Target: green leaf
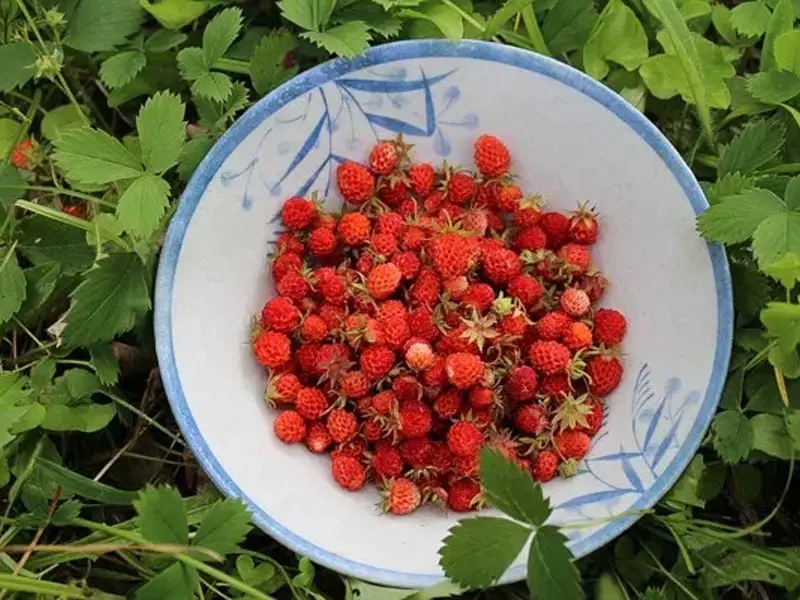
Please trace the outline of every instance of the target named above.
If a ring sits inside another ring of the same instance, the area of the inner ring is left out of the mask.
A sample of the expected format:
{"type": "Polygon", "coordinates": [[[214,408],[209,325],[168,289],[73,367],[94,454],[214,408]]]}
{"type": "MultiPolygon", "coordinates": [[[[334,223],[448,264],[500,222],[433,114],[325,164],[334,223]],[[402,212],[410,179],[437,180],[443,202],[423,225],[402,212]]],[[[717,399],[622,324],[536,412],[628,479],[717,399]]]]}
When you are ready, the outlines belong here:
{"type": "Polygon", "coordinates": [[[765,266],[776,262],[789,252],[800,254],[800,212],[785,212],[770,216],[760,224],[753,234],[753,252],[761,268],[765,266]]]}
{"type": "Polygon", "coordinates": [[[768,336],[775,339],[781,351],[787,352],[795,349],[800,342],[800,305],[783,302],[770,302],[765,309],[761,311],[760,318],[766,329],[768,336]]]}
{"type": "Polygon", "coordinates": [[[187,545],[189,540],[188,522],[183,500],[175,488],[167,486],[154,487],[149,485],[145,490],[141,491],[138,498],[133,504],[139,516],[139,523],[142,536],[151,543],[187,545]]]}
{"type": "Polygon", "coordinates": [[[36,409],[27,385],[28,379],[13,373],[0,373],[0,449],[12,442],[17,434],[37,426],[41,419],[43,411],[36,409]]]}
{"type": "Polygon", "coordinates": [[[223,57],[239,33],[242,23],[242,13],[240,8],[227,8],[218,13],[209,23],[204,30],[202,45],[206,64],[212,66],[223,57]]]}
{"type": "Polygon", "coordinates": [[[567,539],[555,526],[545,526],[538,529],[534,536],[529,553],[528,560],[527,580],[532,600],[579,600],[583,597],[578,570],[574,565],[571,553],[566,546],[567,539]]]}
{"type": "Polygon", "coordinates": [[[94,259],[94,251],[86,244],[85,237],[82,231],[74,227],[40,216],[34,216],[25,219],[18,224],[19,240],[18,250],[29,260],[36,265],[44,264],[48,265],[53,263],[58,264],[61,270],[66,274],[75,274],[90,267],[94,259]]]}
{"type": "Polygon", "coordinates": [[[632,9],[619,0],[611,0],[602,11],[594,27],[592,34],[583,49],[584,68],[588,74],[597,79],[604,79],[610,69],[606,61],[617,63],[629,71],[637,69],[648,57],[648,49],[647,34],[632,9]]]}
{"type": "Polygon", "coordinates": [[[186,126],[184,119],[185,107],[178,96],[168,92],[159,92],[150,98],[140,111],[136,120],[136,124],[141,149],[142,161],[149,173],[159,174],[165,171],[175,164],[181,151],[184,142],[186,126]]]}
{"type": "Polygon", "coordinates": [[[541,487],[534,482],[530,475],[515,464],[509,461],[498,451],[484,449],[480,454],[481,480],[487,500],[494,506],[512,518],[537,527],[544,524],[551,512],[549,501],[545,499],[541,487]]]}
{"type": "Polygon", "coordinates": [[[46,138],[53,142],[57,141],[65,134],[76,129],[86,128],[87,126],[79,110],[73,104],[69,104],[50,109],[43,118],[40,126],[42,135],[46,138]]]}
{"type": "Polygon", "coordinates": [[[740,172],[745,174],[752,173],[776,157],[785,141],[785,128],[777,120],[756,120],[751,122],[722,151],[718,165],[718,173],[720,177],[730,173],[740,172]]]}
{"type": "Polygon", "coordinates": [[[184,181],[188,180],[194,171],[213,145],[215,140],[210,135],[202,135],[187,142],[184,146],[180,157],[178,170],[181,177],[184,181]]]}
{"type": "Polygon", "coordinates": [[[704,460],[702,454],[697,454],[693,458],[689,465],[675,484],[665,497],[668,502],[700,507],[701,508],[705,506],[705,502],[699,497],[698,490],[701,477],[706,469],[704,460]]]}
{"type": "Polygon", "coordinates": [[[734,7],[731,12],[731,25],[741,34],[745,36],[761,36],[766,30],[772,14],[763,2],[757,0],[744,2],[734,7]]]}
{"type": "Polygon", "coordinates": [[[33,44],[21,42],[0,45],[0,63],[4,67],[0,72],[0,92],[7,92],[23,85],[35,74],[35,62],[38,55],[33,44]]]}
{"type": "Polygon", "coordinates": [[[778,261],[764,266],[762,271],[766,274],[781,282],[786,289],[791,290],[800,278],[800,255],[792,252],[789,252],[778,261]]]}
{"type": "Polygon", "coordinates": [[[271,32],[262,38],[252,54],[249,65],[250,76],[253,87],[260,96],[265,95],[292,77],[298,71],[297,67],[284,68],[283,62],[286,55],[296,47],[295,37],[285,30],[271,32]]]}
{"type": "Polygon", "coordinates": [[[770,293],[770,282],[756,267],[753,263],[740,264],[735,262],[731,267],[734,288],[735,306],[738,313],[746,318],[754,317],[759,313],[769,299],[770,293]]]}
{"type": "Polygon", "coordinates": [[[177,63],[182,76],[189,81],[193,81],[198,79],[208,73],[210,67],[207,63],[201,48],[189,47],[181,50],[177,56],[177,63]]]}
{"type": "Polygon", "coordinates": [[[205,1],[203,0],[157,0],[153,3],[148,0],[140,0],[142,7],[155,17],[161,25],[168,29],[178,29],[195,21],[211,8],[220,3],[216,0],[205,1]]]}
{"type": "Polygon", "coordinates": [[[56,365],[54,361],[48,358],[39,360],[35,363],[30,372],[30,383],[33,390],[41,391],[45,388],[50,386],[56,371],[56,365]]]}
{"type": "Polygon", "coordinates": [[[19,170],[8,163],[0,162],[0,216],[2,216],[15,201],[20,197],[24,195],[24,186],[27,184],[21,175],[19,170]]]}
{"type": "Polygon", "coordinates": [[[13,248],[0,248],[0,326],[8,321],[17,313],[26,297],[27,284],[24,274],[20,268],[13,248]]]}
{"type": "Polygon", "coordinates": [[[193,540],[192,544],[212,551],[224,556],[235,552],[251,528],[249,521],[250,517],[246,507],[238,500],[230,498],[214,504],[204,517],[193,540]]]}
{"type": "Polygon", "coordinates": [[[717,31],[724,40],[733,46],[739,43],[739,38],[731,24],[731,11],[724,4],[716,4],[712,7],[711,14],[712,22],[717,31]]]}
{"type": "Polygon", "coordinates": [[[38,458],[35,469],[38,475],[61,486],[66,494],[80,496],[86,499],[106,504],[117,505],[131,505],[137,497],[138,493],[123,490],[94,481],[45,458],[38,458]]]}
{"type": "Polygon", "coordinates": [[[59,167],[64,170],[69,178],[88,184],[102,184],[136,177],[142,173],[140,162],[120,141],[103,131],[91,129],[78,129],[69,132],[55,142],[56,151],[54,157],[59,167]]]}
{"type": "Polygon", "coordinates": [[[794,29],[783,33],[776,37],[774,44],[774,57],[777,68],[792,72],[796,75],[800,76],[800,29],[794,29]]]}
{"type": "Polygon", "coordinates": [[[168,598],[172,600],[190,600],[195,597],[194,593],[198,585],[198,575],[196,570],[178,561],[159,573],[136,591],[134,600],[164,600],[168,598]]]}
{"type": "Polygon", "coordinates": [[[800,411],[794,410],[787,416],[787,429],[795,449],[800,449],[800,411]]]}
{"type": "Polygon", "coordinates": [[[5,160],[20,137],[22,129],[22,125],[13,119],[0,118],[0,159],[5,160]]]}
{"type": "Polygon", "coordinates": [[[67,324],[62,333],[62,341],[71,346],[88,346],[97,342],[108,341],[132,328],[140,317],[151,308],[149,293],[149,283],[150,277],[147,269],[138,256],[132,253],[113,254],[98,261],[93,268],[86,272],[83,282],[77,287],[72,296],[72,303],[67,316],[67,324]]]}
{"type": "Polygon", "coordinates": [[[416,9],[404,9],[398,13],[399,17],[423,20],[433,24],[444,36],[452,41],[458,41],[462,39],[464,35],[464,24],[461,14],[454,8],[446,4],[431,3],[416,9]]]}
{"type": "Polygon", "coordinates": [[[697,494],[700,499],[705,502],[716,498],[723,489],[729,470],[727,466],[723,463],[718,463],[707,465],[701,475],[698,483],[697,494]]]}
{"type": "Polygon", "coordinates": [[[589,0],[558,0],[548,13],[542,25],[542,34],[548,48],[553,55],[559,55],[581,48],[588,40],[598,15],[593,2],[589,0]]]}
{"type": "Polygon", "coordinates": [[[138,0],[79,0],[76,8],[69,20],[64,42],[68,46],[84,52],[110,51],[125,41],[128,36],[132,35],[138,31],[144,14],[138,0]]]}
{"type": "Polygon", "coordinates": [[[146,39],[144,47],[146,51],[155,53],[164,52],[180,45],[188,39],[185,33],[177,31],[170,31],[167,29],[158,29],[146,39]]]}
{"type": "Polygon", "coordinates": [[[230,94],[233,88],[232,80],[225,73],[211,72],[206,72],[194,81],[192,85],[192,93],[198,96],[220,102],[224,101],[230,94]]]}
{"type": "Polygon", "coordinates": [[[488,517],[476,517],[463,520],[451,528],[439,551],[440,559],[439,563],[449,579],[455,583],[469,589],[478,589],[488,587],[500,578],[520,553],[531,534],[531,529],[504,518],[488,517]]]}
{"type": "Polygon", "coordinates": [[[746,458],[749,454],[753,446],[753,433],[750,421],[738,410],[727,410],[717,414],[712,422],[712,443],[714,448],[723,460],[728,463],[736,463],[746,458]]]}
{"type": "Polygon", "coordinates": [[[97,344],[89,348],[92,365],[99,380],[106,386],[110,386],[116,383],[119,377],[119,365],[117,357],[113,354],[110,344],[97,344]]]}
{"type": "Polygon", "coordinates": [[[115,404],[87,404],[78,406],[56,405],[46,407],[45,417],[41,425],[43,429],[54,431],[79,431],[87,433],[99,431],[105,428],[116,414],[115,404]]]}
{"type": "Polygon", "coordinates": [[[756,74],[748,79],[748,89],[752,96],[759,101],[767,103],[778,104],[789,100],[800,94],[800,78],[792,72],[786,71],[772,70],[756,74]]]}
{"type": "Polygon", "coordinates": [[[332,54],[344,57],[352,57],[364,51],[369,45],[370,35],[369,28],[364,22],[353,21],[348,23],[336,26],[323,32],[305,32],[300,35],[332,54]]]}
{"type": "Polygon", "coordinates": [[[332,14],[334,8],[336,4],[335,0],[283,0],[277,3],[281,10],[282,16],[286,19],[294,23],[303,29],[317,31],[324,28],[323,26],[327,24],[332,14]]]}
{"type": "Polygon", "coordinates": [[[795,17],[795,11],[793,0],[778,0],[774,7],[773,13],[767,26],[762,48],[760,62],[760,70],[765,71],[770,70],[775,65],[774,48],[775,39],[782,34],[792,29],[795,17]]]}
{"type": "Polygon", "coordinates": [[[498,32],[507,22],[518,14],[526,7],[532,4],[533,0],[506,0],[503,4],[486,22],[484,31],[481,36],[482,39],[489,40],[496,36],[498,32]]]}
{"type": "Polygon", "coordinates": [[[137,74],[143,69],[146,63],[146,56],[138,50],[131,50],[116,54],[103,62],[100,71],[100,76],[103,81],[109,88],[114,89],[122,87],[134,79],[137,74]]]}
{"type": "Polygon", "coordinates": [[[800,577],[797,573],[796,563],[779,554],[783,549],[765,549],[756,553],[751,551],[737,552],[732,552],[715,562],[715,568],[702,571],[702,581],[711,588],[726,587],[735,585],[740,582],[749,582],[762,581],[771,585],[784,587],[790,590],[795,589],[800,582],[800,577]]]}
{"type": "Polygon", "coordinates": [[[760,414],[753,417],[750,421],[753,432],[753,448],[772,456],[782,459],[787,460],[792,457],[792,441],[782,416],[767,414],[760,414]]]}
{"type": "Polygon", "coordinates": [[[731,244],[745,241],[754,235],[761,223],[772,216],[785,214],[786,207],[783,201],[773,193],[759,188],[755,188],[736,196],[731,196],[712,206],[697,219],[699,233],[707,240],[731,244]]]}

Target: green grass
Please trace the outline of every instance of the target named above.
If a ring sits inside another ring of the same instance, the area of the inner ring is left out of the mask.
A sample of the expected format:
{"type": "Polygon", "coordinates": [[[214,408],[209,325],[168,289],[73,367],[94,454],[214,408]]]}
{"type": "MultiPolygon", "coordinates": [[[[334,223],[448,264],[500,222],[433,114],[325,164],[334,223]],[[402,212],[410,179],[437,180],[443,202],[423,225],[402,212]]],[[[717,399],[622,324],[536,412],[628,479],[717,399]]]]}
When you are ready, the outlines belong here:
{"type": "Polygon", "coordinates": [[[697,221],[700,235],[728,246],[735,289],[736,336],[730,375],[719,411],[698,455],[673,491],[621,538],[571,567],[558,531],[540,526],[548,509],[537,488],[493,455],[484,456],[487,495],[501,508],[525,497],[533,515],[522,529],[507,530],[498,551],[475,560],[464,556],[471,535],[486,536],[486,522],[468,520],[442,553],[447,572],[460,583],[479,586],[497,577],[514,542],[539,529],[531,566],[537,581],[465,594],[493,598],[573,598],[583,593],[601,600],[638,599],[797,598],[800,574],[797,484],[792,480],[795,449],[800,449],[800,310],[795,289],[800,272],[800,29],[794,29],[799,5],[792,0],[711,4],[708,0],[475,0],[239,0],[0,0],[0,598],[365,598],[372,600],[439,597],[457,592],[452,584],[406,594],[342,578],[299,558],[251,526],[241,504],[220,498],[196,463],[173,422],[159,379],[151,330],[153,273],[164,231],[183,185],[216,139],[245,108],[294,75],[337,54],[352,54],[390,39],[437,37],[486,39],[534,50],[579,67],[623,95],[657,124],[693,168],[713,207],[697,221]]]}

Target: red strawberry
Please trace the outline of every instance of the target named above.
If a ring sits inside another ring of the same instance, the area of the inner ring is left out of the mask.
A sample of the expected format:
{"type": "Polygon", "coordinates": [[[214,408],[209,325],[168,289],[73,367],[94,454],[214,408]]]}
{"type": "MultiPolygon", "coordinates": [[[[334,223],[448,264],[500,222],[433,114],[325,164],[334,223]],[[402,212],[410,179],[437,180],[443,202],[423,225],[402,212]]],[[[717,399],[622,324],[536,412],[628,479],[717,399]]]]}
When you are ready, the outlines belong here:
{"type": "Polygon", "coordinates": [[[73,204],[63,205],[61,211],[64,213],[77,218],[86,219],[88,212],[88,204],[81,202],[73,204]]]}
{"type": "Polygon", "coordinates": [[[519,274],[522,269],[522,264],[519,255],[508,249],[504,248],[486,253],[483,259],[483,274],[490,282],[496,285],[504,285],[519,274]]]}
{"type": "Polygon", "coordinates": [[[417,336],[429,342],[433,342],[442,334],[436,325],[434,321],[433,316],[427,307],[421,306],[410,311],[408,315],[407,320],[410,330],[417,336]]]}
{"type": "Polygon", "coordinates": [[[281,211],[281,221],[288,229],[294,231],[303,230],[309,228],[317,217],[317,206],[312,202],[300,197],[291,197],[284,204],[281,211]]]}
{"type": "Polygon", "coordinates": [[[393,294],[397,288],[402,278],[402,273],[398,267],[391,263],[384,263],[376,266],[370,271],[367,277],[366,285],[369,292],[372,297],[379,300],[387,298],[393,294]]]}
{"type": "Polygon", "coordinates": [[[570,221],[563,213],[554,212],[543,213],[539,221],[539,225],[547,236],[548,244],[548,248],[557,248],[561,246],[567,238],[569,233],[570,221]]]}
{"type": "Polygon", "coordinates": [[[295,411],[291,410],[287,410],[279,414],[276,418],[273,425],[276,437],[281,441],[287,444],[299,443],[303,441],[306,435],[306,423],[302,416],[295,411]]]}
{"type": "Polygon", "coordinates": [[[13,147],[10,157],[11,164],[17,168],[26,170],[30,168],[32,163],[32,157],[34,150],[33,142],[29,139],[26,139],[21,141],[13,147]]]}
{"type": "Polygon", "coordinates": [[[366,471],[363,465],[357,459],[345,454],[339,454],[332,459],[332,474],[335,480],[340,486],[349,491],[356,491],[361,489],[364,485],[366,481],[366,471]]]}
{"type": "Polygon", "coordinates": [[[537,377],[536,372],[532,367],[524,365],[514,367],[510,372],[506,384],[506,390],[512,400],[519,401],[529,400],[533,398],[537,389],[537,377]]]}
{"type": "Polygon", "coordinates": [[[576,352],[583,349],[588,348],[593,345],[593,337],[591,329],[583,322],[576,321],[569,324],[563,336],[562,341],[565,346],[572,352],[576,352]]]}
{"type": "Polygon", "coordinates": [[[319,342],[325,339],[329,330],[328,326],[323,318],[313,314],[306,317],[301,324],[299,332],[302,340],[306,342],[319,342]]]}
{"type": "Polygon", "coordinates": [[[378,198],[389,207],[397,207],[398,212],[402,215],[413,214],[416,210],[416,205],[414,200],[409,198],[407,185],[401,180],[387,180],[383,181],[378,190],[378,198]]]}
{"type": "Polygon", "coordinates": [[[305,298],[309,291],[309,287],[303,275],[296,271],[287,271],[276,284],[277,291],[279,295],[285,296],[298,303],[305,298]]]}
{"type": "Polygon", "coordinates": [[[495,290],[488,284],[481,282],[473,282],[468,285],[466,292],[462,298],[461,301],[464,306],[471,307],[482,313],[488,310],[492,305],[495,299],[495,290]]]}
{"type": "Polygon", "coordinates": [[[605,396],[611,393],[619,384],[621,380],[623,372],[622,364],[616,356],[601,354],[589,357],[586,361],[586,374],[589,381],[587,385],[591,393],[598,396],[605,396]]]}
{"type": "Polygon", "coordinates": [[[369,164],[372,171],[380,175],[389,175],[398,165],[400,161],[400,157],[397,148],[393,142],[389,141],[382,141],[374,146],[371,151],[369,157],[369,164]]]}
{"type": "Polygon", "coordinates": [[[295,272],[299,273],[302,267],[302,260],[298,254],[291,252],[286,252],[279,255],[273,260],[272,267],[272,272],[273,278],[276,283],[288,272],[295,272]]]}
{"type": "Polygon", "coordinates": [[[338,187],[343,198],[348,202],[355,205],[359,205],[365,202],[373,195],[375,188],[375,180],[373,176],[366,167],[357,163],[350,161],[345,161],[338,166],[336,175],[338,187]]]}
{"type": "Polygon", "coordinates": [[[595,436],[601,428],[604,416],[604,404],[593,398],[588,398],[586,401],[591,410],[585,417],[587,422],[586,426],[579,429],[586,433],[591,437],[595,436]]]}
{"type": "Polygon", "coordinates": [[[411,189],[421,198],[427,198],[431,193],[435,184],[435,172],[433,166],[428,163],[418,163],[411,166],[408,173],[408,176],[411,182],[411,189]]]}
{"type": "Polygon", "coordinates": [[[447,504],[450,509],[456,512],[468,512],[477,508],[480,501],[481,488],[479,483],[473,479],[469,478],[463,478],[452,482],[447,490],[447,504]]]}
{"type": "Polygon", "coordinates": [[[347,398],[352,399],[357,399],[367,395],[369,388],[369,381],[362,371],[356,370],[344,374],[341,379],[340,385],[342,394],[347,398]]]}
{"type": "Polygon", "coordinates": [[[480,429],[473,423],[466,421],[460,421],[453,424],[447,432],[447,443],[448,447],[453,454],[457,456],[472,456],[478,453],[484,441],[484,436],[480,429]]]}
{"type": "Polygon", "coordinates": [[[536,481],[545,482],[552,480],[557,475],[559,466],[561,461],[558,455],[554,452],[547,450],[541,452],[533,459],[531,467],[531,474],[536,481]]]}
{"type": "Polygon", "coordinates": [[[347,442],[355,436],[358,430],[358,423],[357,419],[353,413],[343,409],[334,409],[329,414],[326,422],[328,431],[334,442],[341,443],[347,442]]]}
{"type": "Polygon", "coordinates": [[[531,344],[529,352],[531,363],[538,371],[545,375],[554,375],[558,373],[564,372],[569,368],[571,356],[569,349],[562,344],[554,341],[538,341],[531,344]]]}
{"type": "Polygon", "coordinates": [[[586,292],[577,288],[566,288],[559,299],[559,303],[563,311],[569,316],[577,318],[584,316],[588,312],[591,303],[586,292]]]}
{"type": "Polygon", "coordinates": [[[253,353],[260,364],[271,369],[279,369],[288,363],[291,358],[291,345],[290,341],[284,334],[270,331],[265,331],[258,336],[253,343],[253,353]]]}
{"type": "Polygon", "coordinates": [[[520,230],[513,239],[513,247],[520,252],[526,250],[533,252],[545,248],[547,243],[547,237],[543,230],[539,227],[535,226],[526,227],[520,230]]]}
{"type": "Polygon", "coordinates": [[[484,375],[485,367],[480,357],[473,354],[463,353],[452,353],[446,359],[445,368],[448,379],[452,385],[459,389],[467,389],[480,382],[484,375]]]}
{"type": "Polygon", "coordinates": [[[385,440],[380,440],[376,443],[371,462],[372,468],[377,475],[382,478],[391,478],[399,476],[403,470],[404,463],[397,448],[391,445],[385,440]]]}
{"type": "Polygon", "coordinates": [[[320,347],[319,344],[307,343],[300,346],[296,353],[297,362],[300,366],[303,373],[309,374],[314,373],[316,369],[318,352],[320,347]]]}
{"type": "Polygon", "coordinates": [[[408,479],[400,477],[389,481],[385,487],[384,492],[383,510],[391,514],[400,515],[405,515],[410,513],[417,509],[420,505],[422,497],[419,487],[415,483],[408,479]]]}
{"type": "Polygon", "coordinates": [[[383,321],[391,317],[399,316],[404,318],[407,317],[408,312],[402,300],[388,300],[380,303],[377,315],[378,321],[383,321]]]}
{"type": "Polygon", "coordinates": [[[290,298],[279,296],[267,302],[261,312],[263,327],[282,333],[287,333],[293,330],[299,325],[301,316],[298,310],[290,298]]]}
{"type": "Polygon", "coordinates": [[[303,387],[298,392],[295,401],[295,408],[299,414],[308,420],[318,420],[328,408],[329,404],[325,395],[320,389],[309,387],[303,387]]]}
{"type": "Polygon", "coordinates": [[[531,309],[539,302],[543,295],[544,291],[540,283],[530,275],[520,274],[510,280],[507,289],[510,296],[519,300],[525,308],[531,309]]]}
{"type": "Polygon", "coordinates": [[[397,406],[397,399],[393,391],[385,390],[372,397],[372,406],[376,414],[386,416],[393,412],[397,406]]]}
{"type": "Polygon", "coordinates": [[[431,430],[432,424],[432,417],[430,409],[426,405],[419,401],[413,400],[409,400],[404,402],[400,405],[398,417],[398,430],[405,438],[421,438],[427,436],[431,430]]]}
{"type": "Polygon", "coordinates": [[[495,136],[484,134],[479,137],[475,144],[474,151],[474,161],[478,169],[484,177],[491,178],[501,177],[507,174],[511,163],[511,155],[506,145],[495,136]]]}
{"type": "Polygon", "coordinates": [[[409,251],[396,253],[391,256],[391,262],[397,266],[400,270],[404,281],[412,281],[416,278],[420,271],[421,266],[421,262],[415,253],[409,251]]]}
{"type": "Polygon", "coordinates": [[[376,381],[387,375],[394,365],[395,359],[394,352],[385,345],[376,344],[368,347],[363,350],[359,359],[361,367],[364,372],[372,381],[376,381]]]}
{"type": "Polygon", "coordinates": [[[514,425],[522,432],[529,435],[541,435],[549,425],[548,419],[544,409],[539,404],[524,404],[516,409],[514,413],[514,425]]]}
{"type": "Polygon", "coordinates": [[[274,376],[270,377],[265,392],[265,400],[272,405],[276,402],[287,403],[294,403],[297,393],[301,387],[300,382],[296,375],[289,373],[281,373],[274,376]]]}
{"type": "Polygon", "coordinates": [[[433,404],[433,409],[442,419],[453,419],[461,410],[463,402],[461,393],[456,389],[452,388],[437,396],[433,404]]]}
{"type": "Polygon", "coordinates": [[[591,262],[591,253],[587,247],[579,244],[568,243],[560,248],[558,255],[564,262],[568,272],[574,275],[582,275],[588,270],[591,262]]]}
{"type": "Polygon", "coordinates": [[[394,316],[383,320],[380,324],[383,335],[384,342],[393,349],[401,349],[410,337],[411,333],[405,316],[394,316]]]}
{"type": "Polygon", "coordinates": [[[431,257],[435,267],[444,279],[452,279],[467,273],[476,258],[471,248],[471,244],[466,237],[455,233],[448,233],[434,239],[429,245],[431,253],[431,257]]]}
{"type": "Polygon", "coordinates": [[[462,205],[472,198],[475,192],[475,182],[473,176],[466,172],[462,171],[452,174],[447,183],[447,195],[449,200],[455,204],[462,205]]]}
{"type": "Polygon", "coordinates": [[[309,236],[308,243],[308,249],[314,256],[321,257],[329,256],[335,252],[337,248],[338,241],[332,228],[325,227],[321,227],[313,230],[309,236]]]}
{"type": "Polygon", "coordinates": [[[538,337],[542,340],[559,340],[564,334],[571,321],[567,315],[559,311],[554,311],[546,314],[537,322],[536,327],[538,337]]]}
{"type": "Polygon", "coordinates": [[[429,439],[425,437],[416,437],[402,442],[399,448],[401,456],[405,462],[413,469],[423,469],[429,467],[430,458],[433,450],[433,445],[429,439]]]}
{"type": "Polygon", "coordinates": [[[345,317],[345,312],[342,307],[327,303],[324,303],[319,310],[319,315],[325,322],[329,329],[336,329],[340,327],[345,317]]]}
{"type": "Polygon", "coordinates": [[[400,401],[411,400],[418,400],[421,398],[422,390],[419,381],[412,375],[400,375],[392,380],[392,392],[400,401]]]}
{"type": "Polygon", "coordinates": [[[572,459],[579,460],[585,457],[588,452],[591,442],[590,438],[586,433],[576,430],[566,430],[554,436],[554,443],[557,450],[564,459],[572,459]]]}
{"type": "Polygon", "coordinates": [[[374,233],[370,239],[370,249],[377,255],[386,257],[394,253],[398,247],[397,239],[391,234],[385,233],[374,233]]]}
{"type": "Polygon", "coordinates": [[[624,339],[627,329],[627,322],[624,316],[619,312],[612,309],[602,308],[597,311],[594,316],[594,337],[597,344],[601,344],[607,347],[617,346],[624,339]]]}
{"type": "Polygon", "coordinates": [[[510,184],[502,187],[496,201],[496,208],[502,212],[513,213],[518,210],[521,201],[523,197],[520,187],[514,184],[510,184]]]}
{"type": "Polygon", "coordinates": [[[337,227],[337,232],[344,245],[351,246],[358,246],[365,243],[369,239],[371,227],[370,220],[363,214],[359,212],[351,212],[343,215],[339,221],[337,227]]]}
{"type": "Polygon", "coordinates": [[[427,342],[418,342],[413,344],[406,350],[405,357],[406,362],[410,368],[416,371],[424,371],[432,367],[434,363],[435,357],[431,348],[427,342]]]}
{"type": "Polygon", "coordinates": [[[410,227],[401,235],[401,246],[406,250],[418,252],[425,245],[426,235],[424,231],[418,227],[410,227]]]}
{"type": "Polygon", "coordinates": [[[571,239],[576,243],[589,245],[596,243],[598,232],[598,227],[597,218],[593,210],[582,206],[573,214],[570,220],[570,227],[569,231],[571,239]]]}
{"type": "Polygon", "coordinates": [[[331,444],[332,440],[325,424],[316,420],[308,425],[305,440],[305,445],[310,452],[319,454],[327,451],[331,444]]]}
{"type": "Polygon", "coordinates": [[[386,234],[390,234],[398,240],[406,230],[406,225],[404,219],[399,213],[393,211],[385,214],[381,215],[376,218],[376,225],[375,229],[377,233],[386,234]]]}
{"type": "Polygon", "coordinates": [[[410,295],[412,303],[430,307],[437,305],[442,288],[442,284],[441,279],[437,273],[429,268],[422,268],[419,273],[417,279],[411,288],[410,295]]]}
{"type": "Polygon", "coordinates": [[[480,386],[474,386],[469,393],[469,403],[472,408],[479,411],[488,409],[495,405],[498,400],[494,389],[480,386]]]}

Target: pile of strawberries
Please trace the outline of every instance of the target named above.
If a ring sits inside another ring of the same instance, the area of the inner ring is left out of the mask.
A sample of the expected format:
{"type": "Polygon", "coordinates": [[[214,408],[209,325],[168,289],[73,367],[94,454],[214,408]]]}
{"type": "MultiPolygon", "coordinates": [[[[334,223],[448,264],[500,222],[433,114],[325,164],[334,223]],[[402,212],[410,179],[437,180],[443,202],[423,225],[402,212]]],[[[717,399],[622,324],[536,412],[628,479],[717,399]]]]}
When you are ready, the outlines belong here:
{"type": "Polygon", "coordinates": [[[608,282],[592,265],[591,247],[598,237],[598,223],[593,211],[582,206],[571,214],[543,211],[539,197],[526,195],[512,180],[510,150],[496,137],[482,134],[473,146],[477,174],[444,164],[439,170],[424,162],[413,163],[403,138],[378,143],[371,151],[367,166],[352,162],[341,162],[336,173],[338,188],[347,205],[341,215],[325,213],[315,199],[289,198],[280,212],[286,231],[279,236],[270,269],[278,295],[267,302],[255,323],[252,341],[253,354],[269,373],[266,401],[282,410],[273,423],[276,436],[287,444],[302,443],[313,453],[330,453],[334,481],[349,491],[361,490],[369,480],[384,488],[384,511],[407,514],[430,501],[460,512],[479,508],[482,504],[478,456],[482,447],[495,448],[543,482],[575,474],[604,420],[604,398],[619,385],[623,372],[619,349],[627,328],[625,316],[615,310],[595,307],[608,282]]]}

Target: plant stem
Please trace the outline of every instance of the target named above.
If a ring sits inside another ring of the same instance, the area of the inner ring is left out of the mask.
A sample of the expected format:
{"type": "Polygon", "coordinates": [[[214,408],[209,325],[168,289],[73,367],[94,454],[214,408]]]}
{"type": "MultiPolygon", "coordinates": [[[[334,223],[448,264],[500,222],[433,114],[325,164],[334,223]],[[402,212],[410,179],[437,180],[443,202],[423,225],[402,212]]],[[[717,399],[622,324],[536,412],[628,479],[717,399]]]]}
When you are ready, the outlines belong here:
{"type": "Polygon", "coordinates": [[[222,58],[215,62],[212,68],[224,71],[239,74],[250,75],[249,62],[241,61],[241,60],[226,58],[222,58]]]}
{"type": "Polygon", "coordinates": [[[526,6],[521,12],[524,25],[530,39],[532,45],[535,51],[546,56],[552,56],[547,46],[537,20],[533,3],[526,6]]]}
{"type": "Polygon", "coordinates": [[[0,189],[14,189],[36,191],[49,192],[55,195],[62,195],[95,202],[109,208],[116,208],[116,205],[110,201],[101,199],[91,195],[66,189],[59,186],[15,185],[0,184],[0,189]]]}

